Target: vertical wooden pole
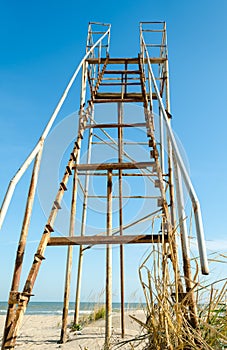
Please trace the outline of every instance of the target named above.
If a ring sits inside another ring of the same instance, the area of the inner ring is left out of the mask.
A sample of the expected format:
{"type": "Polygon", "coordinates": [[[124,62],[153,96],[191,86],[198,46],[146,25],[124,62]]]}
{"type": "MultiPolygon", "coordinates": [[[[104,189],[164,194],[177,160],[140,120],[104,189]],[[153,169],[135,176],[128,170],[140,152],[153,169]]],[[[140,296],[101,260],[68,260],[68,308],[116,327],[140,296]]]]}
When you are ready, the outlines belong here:
{"type": "MultiPolygon", "coordinates": [[[[73,246],[69,245],[71,246],[68,246],[67,257],[66,270],[65,285],[64,300],[64,304],[62,318],[62,326],[61,330],[60,343],[64,343],[66,341],[67,333],[66,334],[67,328],[68,313],[69,305],[70,290],[71,274],[72,264],[73,246]]],[[[74,236],[75,229],[76,213],[77,191],[77,169],[74,169],[73,185],[72,190],[71,212],[70,217],[69,238],[70,240],[70,237],[74,236]]]]}
{"type": "MultiPolygon", "coordinates": [[[[74,319],[74,324],[78,324],[79,320],[80,303],[81,285],[82,278],[83,256],[83,246],[80,246],[79,252],[78,263],[77,281],[76,288],[75,306],[74,319]]],[[[82,214],[81,231],[81,236],[85,235],[86,222],[87,212],[88,192],[89,186],[89,174],[86,174],[85,181],[84,193],[83,206],[82,214]]],[[[93,133],[93,129],[91,127],[89,130],[88,140],[87,155],[87,164],[89,164],[91,160],[91,150],[93,133]]],[[[92,111],[92,117],[93,115],[93,109],[92,111]]]]}
{"type": "MultiPolygon", "coordinates": [[[[112,331],[112,245],[108,244],[106,248],[106,313],[105,346],[105,350],[109,350],[110,344],[110,339],[112,331]]],[[[111,236],[112,234],[112,170],[108,170],[107,187],[107,236],[111,236]]]]}
{"type": "MultiPolygon", "coordinates": [[[[173,163],[174,165],[174,172],[177,200],[178,217],[180,226],[181,245],[182,251],[183,262],[184,276],[186,288],[186,292],[190,293],[189,296],[189,306],[191,323],[195,329],[198,325],[198,314],[196,302],[194,292],[190,291],[193,287],[192,276],[190,262],[190,256],[189,247],[187,243],[188,237],[187,228],[185,218],[183,206],[183,200],[182,183],[180,171],[173,153],[170,141],[168,139],[168,152],[169,156],[168,160],[169,174],[169,187],[170,195],[171,213],[171,217],[172,225],[176,226],[176,219],[174,197],[173,170],[173,163]]],[[[170,105],[169,82],[169,74],[168,59],[165,62],[165,76],[166,98],[166,109],[170,114],[170,105]]],[[[166,34],[166,24],[165,26],[165,36],[166,34]]],[[[169,118],[169,123],[171,122],[169,118]]]]}
{"type": "MultiPolygon", "coordinates": [[[[124,303],[125,305],[124,292],[124,247],[121,243],[120,248],[120,278],[121,300],[121,330],[122,338],[124,338],[125,334],[125,310],[124,303]]],[[[123,211],[122,190],[122,171],[123,170],[119,169],[119,225],[120,235],[123,235],[123,211]]],[[[118,160],[120,164],[122,161],[123,145],[122,141],[123,137],[123,132],[122,127],[118,127],[118,160]]],[[[118,123],[121,124],[123,123],[123,105],[122,103],[118,103],[118,123]]]]}
{"type": "MultiPolygon", "coordinates": [[[[83,246],[80,246],[79,249],[78,267],[77,280],[76,292],[75,305],[74,320],[74,324],[78,324],[79,320],[79,316],[80,298],[81,281],[82,277],[82,270],[83,250],[83,246]]],[[[82,80],[81,85],[80,104],[80,115],[81,115],[85,101],[86,87],[87,70],[87,66],[84,62],[84,64],[82,68],[82,80]]],[[[91,33],[90,32],[91,26],[89,23],[88,39],[89,38],[90,38],[91,33]]],[[[88,40],[87,45],[89,44],[89,39],[88,40]]]]}
{"type": "MultiPolygon", "coordinates": [[[[177,288],[176,293],[176,299],[178,303],[178,293],[183,293],[183,286],[180,275],[178,254],[177,245],[175,234],[176,223],[175,200],[174,188],[173,179],[173,168],[172,147],[169,138],[167,138],[168,150],[168,161],[169,185],[170,207],[170,215],[173,234],[172,243],[171,242],[174,257],[176,261],[175,262],[176,267],[175,270],[175,280],[177,288]]],[[[166,58],[164,69],[165,87],[166,91],[165,95],[166,103],[166,109],[170,116],[171,107],[170,104],[169,81],[169,76],[168,55],[166,58]]],[[[166,23],[164,23],[164,40],[167,41],[166,34],[166,23]]],[[[168,122],[171,123],[171,119],[169,117],[168,122]]],[[[161,107],[160,110],[161,112],[161,107]]],[[[163,119],[163,114],[162,117],[163,119]]]]}
{"type": "MultiPolygon", "coordinates": [[[[42,262],[45,258],[44,255],[51,233],[54,229],[53,228],[54,224],[64,193],[64,192],[67,187],[68,180],[73,166],[74,160],[78,151],[77,146],[75,146],[72,153],[61,182],[60,187],[55,198],[54,204],[52,208],[46,224],[39,244],[36,252],[34,258],[32,265],[26,280],[22,293],[17,293],[17,297],[14,299],[14,303],[17,303],[17,308],[14,313],[13,318],[9,325],[7,332],[7,337],[3,339],[2,346],[2,350],[10,348],[14,349],[20,326],[25,312],[31,296],[32,296],[32,291],[42,262]]],[[[78,137],[77,143],[81,144],[80,143],[80,139],[78,137]]]]}
{"type": "Polygon", "coordinates": [[[30,184],[25,212],[21,232],[15,263],[14,271],[12,281],[11,289],[9,297],[8,305],[8,309],[6,318],[3,338],[2,345],[4,350],[4,344],[7,339],[10,326],[14,318],[16,304],[15,301],[17,299],[17,295],[19,287],[23,261],[27,239],[28,232],[29,228],[32,211],[36,189],[41,159],[42,155],[43,143],[41,148],[36,157],[34,164],[33,171],[30,184]]]}

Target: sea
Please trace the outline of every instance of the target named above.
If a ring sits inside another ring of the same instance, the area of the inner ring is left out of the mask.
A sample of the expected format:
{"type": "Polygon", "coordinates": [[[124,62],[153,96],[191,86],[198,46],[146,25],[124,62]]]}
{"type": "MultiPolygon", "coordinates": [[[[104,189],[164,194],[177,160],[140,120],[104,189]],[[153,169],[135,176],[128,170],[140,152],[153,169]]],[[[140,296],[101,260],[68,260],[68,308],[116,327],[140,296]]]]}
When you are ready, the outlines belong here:
{"type": "MultiPolygon", "coordinates": [[[[26,310],[26,315],[61,315],[63,308],[63,302],[29,302],[28,306],[26,310]]],[[[94,309],[96,307],[104,303],[86,302],[80,302],[80,314],[87,314],[91,313],[94,309]]],[[[131,310],[142,309],[145,305],[141,303],[125,303],[125,310],[131,310]]],[[[7,311],[8,303],[6,302],[0,302],[0,315],[5,315],[7,311]]],[[[111,305],[114,312],[119,312],[121,306],[119,302],[115,302],[111,305]]],[[[75,308],[75,303],[70,301],[69,308],[69,315],[73,315],[75,308]]]]}

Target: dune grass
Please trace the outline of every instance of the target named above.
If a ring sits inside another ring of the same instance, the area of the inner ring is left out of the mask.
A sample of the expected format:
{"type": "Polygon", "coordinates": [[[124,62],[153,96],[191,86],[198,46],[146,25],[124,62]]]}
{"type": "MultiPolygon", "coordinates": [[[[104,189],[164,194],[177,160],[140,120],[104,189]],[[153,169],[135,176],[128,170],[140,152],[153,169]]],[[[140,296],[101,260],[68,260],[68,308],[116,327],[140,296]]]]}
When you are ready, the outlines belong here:
{"type": "Polygon", "coordinates": [[[174,291],[177,291],[177,279],[172,276],[170,271],[164,267],[166,273],[163,275],[163,256],[160,256],[160,252],[154,249],[141,265],[139,269],[139,275],[146,302],[146,323],[132,316],[131,317],[140,324],[142,331],[141,335],[134,339],[134,349],[138,343],[144,342],[144,350],[160,350],[164,349],[173,350],[220,350],[227,349],[227,280],[218,281],[206,286],[201,285],[198,281],[198,268],[196,268],[193,282],[194,288],[183,297],[176,300],[174,291]],[[190,318],[189,295],[193,292],[196,299],[198,314],[198,326],[195,328],[191,323],[190,318]],[[152,262],[152,267],[150,267],[150,259],[152,262]]]}

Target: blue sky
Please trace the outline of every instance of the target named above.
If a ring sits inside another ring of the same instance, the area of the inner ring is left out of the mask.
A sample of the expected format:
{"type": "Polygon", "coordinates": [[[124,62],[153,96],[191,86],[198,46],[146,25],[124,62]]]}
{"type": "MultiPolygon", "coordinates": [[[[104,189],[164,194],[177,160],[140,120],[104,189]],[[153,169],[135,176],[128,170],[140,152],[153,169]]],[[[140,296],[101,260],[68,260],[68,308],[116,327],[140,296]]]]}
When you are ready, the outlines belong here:
{"type": "MultiPolygon", "coordinates": [[[[38,139],[72,73],[84,54],[88,21],[98,21],[112,24],[110,55],[115,56],[137,56],[139,49],[139,21],[165,20],[167,22],[170,68],[171,104],[173,119],[173,128],[182,141],[190,163],[191,176],[201,202],[206,237],[209,248],[217,250],[222,249],[227,251],[226,229],[227,163],[226,155],[227,143],[226,131],[227,127],[226,109],[227,93],[226,85],[227,75],[226,63],[227,57],[226,37],[227,33],[227,2],[223,0],[215,2],[209,0],[189,1],[121,1],[97,2],[57,1],[41,1],[37,4],[27,1],[15,1],[0,3],[0,41],[1,45],[0,66],[0,140],[1,144],[0,155],[1,170],[0,175],[0,202],[2,200],[9,181],[38,139]]],[[[15,242],[18,238],[21,219],[17,219],[17,213],[24,200],[23,189],[29,175],[25,175],[14,197],[16,204],[12,204],[1,232],[0,243],[0,264],[6,268],[0,274],[0,300],[7,300],[15,252],[15,242]]],[[[62,289],[54,284],[51,290],[41,287],[37,289],[37,299],[61,299],[62,289]]],[[[67,115],[78,109],[79,90],[75,87],[70,95],[70,100],[65,106],[61,116],[67,115]]],[[[55,270],[54,253],[50,252],[50,272],[55,270]]],[[[219,266],[217,274],[224,275],[223,267],[219,266]]],[[[42,286],[48,277],[43,271],[42,286]]],[[[88,298],[89,292],[84,291],[84,298],[88,298]]],[[[128,285],[133,285],[133,274],[128,285]]],[[[26,264],[29,259],[29,251],[26,264]]]]}

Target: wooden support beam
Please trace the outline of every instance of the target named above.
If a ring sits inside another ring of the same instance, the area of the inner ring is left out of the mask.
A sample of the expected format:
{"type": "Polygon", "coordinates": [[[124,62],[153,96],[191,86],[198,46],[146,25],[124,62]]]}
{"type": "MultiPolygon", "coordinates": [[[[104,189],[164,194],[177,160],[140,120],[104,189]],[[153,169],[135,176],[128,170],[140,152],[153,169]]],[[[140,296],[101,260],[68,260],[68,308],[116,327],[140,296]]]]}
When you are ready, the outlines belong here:
{"type": "MultiPolygon", "coordinates": [[[[110,343],[110,339],[112,334],[112,247],[111,243],[106,245],[106,308],[105,341],[104,349],[109,350],[110,343]]],[[[112,238],[112,170],[108,170],[107,185],[107,221],[106,226],[107,234],[106,238],[112,238]]]]}
{"type": "Polygon", "coordinates": [[[121,123],[105,123],[101,124],[97,124],[93,125],[91,124],[86,126],[86,128],[94,128],[92,129],[101,128],[120,128],[125,127],[129,128],[138,127],[146,127],[146,123],[135,123],[131,124],[121,123]]]}
{"type": "MultiPolygon", "coordinates": [[[[77,236],[71,237],[67,236],[61,237],[51,237],[48,242],[48,246],[59,246],[82,245],[95,245],[118,244],[128,244],[151,243],[158,243],[162,242],[162,235],[158,234],[142,234],[140,235],[135,235],[113,236],[99,236],[95,235],[89,236],[77,236]]],[[[166,234],[163,239],[167,242],[168,238],[166,234]]]]}
{"type": "MultiPolygon", "coordinates": [[[[125,93],[124,92],[123,97],[121,93],[113,92],[103,92],[101,93],[97,93],[95,96],[94,102],[98,102],[100,100],[123,100],[122,102],[129,100],[131,100],[134,102],[138,101],[142,102],[144,101],[144,97],[143,94],[134,92],[135,93],[125,93]]],[[[156,93],[152,93],[152,99],[157,99],[156,93]]],[[[150,99],[150,94],[147,94],[147,99],[150,99]]]]}
{"type": "Polygon", "coordinates": [[[100,163],[88,164],[81,164],[75,165],[78,171],[81,170],[85,171],[90,170],[106,170],[133,169],[139,169],[153,167],[155,164],[156,163],[151,161],[149,162],[139,162],[111,163],[106,163],[98,164],[100,163]]]}
{"type": "Polygon", "coordinates": [[[140,74],[140,71],[138,70],[107,70],[106,69],[105,74],[140,74]]]}
{"type": "MultiPolygon", "coordinates": [[[[108,64],[126,64],[124,63],[133,64],[138,64],[138,57],[134,58],[109,58],[108,64]]],[[[90,64],[104,64],[106,58],[88,58],[87,61],[90,64]]],[[[167,58],[161,57],[152,57],[154,58],[150,58],[149,60],[151,64],[160,64],[166,61],[167,58]]],[[[148,59],[146,58],[144,58],[144,63],[146,63],[147,65],[148,59]]]]}

